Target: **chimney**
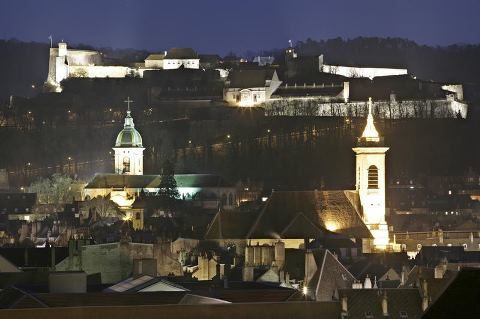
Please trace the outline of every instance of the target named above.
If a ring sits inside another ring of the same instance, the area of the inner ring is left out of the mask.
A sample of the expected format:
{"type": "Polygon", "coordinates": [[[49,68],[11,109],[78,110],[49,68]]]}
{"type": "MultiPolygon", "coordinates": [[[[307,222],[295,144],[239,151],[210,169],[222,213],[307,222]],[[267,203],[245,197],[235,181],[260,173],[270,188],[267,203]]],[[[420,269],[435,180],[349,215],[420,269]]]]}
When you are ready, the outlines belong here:
{"type": "Polygon", "coordinates": [[[405,285],[406,281],[406,271],[405,266],[402,267],[401,276],[401,284],[402,286],[405,285]]]}
{"type": "Polygon", "coordinates": [[[389,315],[388,312],[388,306],[387,293],[385,289],[383,295],[381,304],[382,306],[382,312],[384,317],[387,317],[389,315]]]}
{"type": "Polygon", "coordinates": [[[225,275],[223,279],[223,281],[224,289],[228,289],[229,287],[228,276],[225,275]]]}
{"type": "Polygon", "coordinates": [[[341,299],[341,306],[342,314],[347,315],[348,313],[348,303],[347,296],[343,295],[341,299]]]}
{"type": "Polygon", "coordinates": [[[372,284],[370,278],[369,279],[368,273],[365,279],[363,288],[366,289],[370,289],[372,288],[372,284]]]}
{"type": "Polygon", "coordinates": [[[425,278],[422,282],[422,296],[423,294],[422,301],[422,310],[424,311],[428,308],[429,304],[428,288],[428,284],[426,279],[425,278]]]}

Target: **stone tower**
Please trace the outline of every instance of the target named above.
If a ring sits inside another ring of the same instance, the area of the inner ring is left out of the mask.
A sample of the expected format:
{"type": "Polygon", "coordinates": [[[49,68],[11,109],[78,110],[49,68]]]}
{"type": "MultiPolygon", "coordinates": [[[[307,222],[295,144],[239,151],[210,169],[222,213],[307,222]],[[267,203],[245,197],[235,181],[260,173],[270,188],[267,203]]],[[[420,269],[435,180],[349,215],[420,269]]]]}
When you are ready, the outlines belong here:
{"type": "Polygon", "coordinates": [[[369,229],[374,238],[374,248],[385,249],[389,242],[388,226],[385,219],[385,191],[386,187],[385,178],[385,155],[389,148],[383,146],[383,138],[379,134],[374,125],[372,111],[372,101],[369,97],[367,123],[362,135],[357,141],[357,145],[353,150],[356,154],[356,190],[358,191],[363,212],[363,221],[369,229]]]}
{"type": "Polygon", "coordinates": [[[131,116],[130,108],[128,108],[123,130],[118,134],[115,145],[113,149],[115,153],[115,174],[134,175],[143,175],[143,153],[144,149],[142,143],[142,138],[139,132],[135,129],[133,119],[131,116]]]}

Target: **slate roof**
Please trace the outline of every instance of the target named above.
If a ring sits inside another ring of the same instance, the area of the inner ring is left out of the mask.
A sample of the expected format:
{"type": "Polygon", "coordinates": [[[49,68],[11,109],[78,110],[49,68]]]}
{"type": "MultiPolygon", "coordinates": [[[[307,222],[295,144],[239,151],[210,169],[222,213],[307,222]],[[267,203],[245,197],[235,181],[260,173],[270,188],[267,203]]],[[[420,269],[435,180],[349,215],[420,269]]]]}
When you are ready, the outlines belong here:
{"type": "Polygon", "coordinates": [[[165,56],[164,54],[150,54],[150,56],[149,54],[145,60],[162,60],[166,57],[165,56]]]}
{"type": "Polygon", "coordinates": [[[419,318],[422,313],[421,304],[421,297],[418,289],[405,289],[398,288],[394,289],[347,289],[339,290],[339,295],[341,299],[343,295],[347,297],[348,318],[366,318],[366,313],[370,312],[373,317],[371,318],[384,318],[382,310],[382,299],[385,293],[387,297],[388,313],[391,319],[402,318],[400,314],[401,312],[405,312],[409,319],[415,318],[419,318]]]}
{"type": "Polygon", "coordinates": [[[234,88],[247,88],[266,87],[266,80],[271,80],[275,71],[276,70],[270,69],[238,69],[230,71],[228,79],[230,82],[228,86],[234,88]]]}
{"type": "Polygon", "coordinates": [[[0,248],[0,255],[1,255],[8,260],[17,267],[21,268],[28,267],[51,267],[51,258],[52,250],[55,249],[55,264],[57,264],[63,260],[68,256],[68,247],[40,248],[22,248],[12,247],[10,248],[0,248]]]}
{"type": "Polygon", "coordinates": [[[364,101],[371,97],[376,101],[389,100],[390,98],[390,93],[394,92],[398,101],[412,99],[444,99],[447,93],[441,88],[442,84],[414,79],[414,78],[409,75],[399,75],[397,76],[376,77],[372,80],[363,78],[351,79],[350,82],[350,100],[355,101],[364,101]]]}
{"type": "Polygon", "coordinates": [[[209,226],[205,235],[205,239],[242,239],[247,238],[248,232],[258,213],[259,212],[248,212],[226,211],[219,211],[215,216],[209,226]]]}
{"type": "Polygon", "coordinates": [[[205,236],[208,239],[259,239],[266,238],[270,239],[279,238],[289,239],[308,238],[318,238],[333,233],[327,230],[327,225],[334,223],[337,228],[334,232],[349,238],[371,238],[372,236],[359,215],[359,202],[358,193],[351,191],[277,191],[272,193],[263,209],[259,212],[251,212],[246,215],[240,215],[246,213],[232,212],[219,212],[215,217],[205,236]]]}
{"type": "Polygon", "coordinates": [[[331,301],[338,297],[334,296],[338,293],[338,289],[343,289],[350,288],[355,278],[329,250],[317,250],[312,251],[315,263],[317,268],[307,285],[309,293],[311,292],[316,301],[331,301]]]}
{"type": "MultiPolygon", "coordinates": [[[[96,174],[93,179],[87,184],[86,188],[94,189],[95,188],[158,188],[161,181],[161,175],[129,175],[107,174],[96,174]]],[[[177,183],[177,187],[196,187],[200,188],[215,187],[232,187],[221,176],[208,174],[176,174],[175,179],[177,183]]]]}
{"type": "Polygon", "coordinates": [[[297,292],[296,290],[282,287],[257,283],[229,282],[229,288],[217,287],[210,281],[200,282],[178,283],[188,287],[190,291],[133,292],[128,291],[119,293],[106,292],[72,293],[28,293],[14,287],[4,290],[0,292],[0,309],[38,308],[49,307],[68,307],[109,306],[148,305],[173,304],[179,304],[186,294],[191,294],[206,297],[219,299],[230,302],[236,303],[251,302],[255,303],[264,302],[283,302],[294,296],[297,292]]]}
{"type": "Polygon", "coordinates": [[[414,266],[408,275],[407,280],[404,287],[413,288],[411,287],[421,288],[423,279],[427,281],[428,295],[434,303],[438,298],[454,279],[458,273],[457,271],[447,270],[443,276],[443,278],[434,278],[434,268],[429,268],[421,266],[414,266]]]}
{"type": "Polygon", "coordinates": [[[196,52],[191,48],[172,48],[167,51],[167,56],[166,54],[165,59],[198,59],[198,56],[196,52]]]}
{"type": "Polygon", "coordinates": [[[430,307],[426,311],[422,318],[427,319],[433,318],[437,319],[448,318],[480,318],[480,306],[479,302],[480,298],[480,269],[468,268],[463,268],[458,274],[448,287],[430,307]]]}
{"type": "Polygon", "coordinates": [[[351,191],[280,191],[272,193],[264,208],[258,217],[255,223],[249,231],[248,238],[269,238],[273,235],[277,235],[283,238],[315,238],[330,233],[326,227],[332,223],[336,226],[335,232],[350,238],[372,238],[371,234],[363,222],[359,214],[359,200],[358,193],[351,191]]]}

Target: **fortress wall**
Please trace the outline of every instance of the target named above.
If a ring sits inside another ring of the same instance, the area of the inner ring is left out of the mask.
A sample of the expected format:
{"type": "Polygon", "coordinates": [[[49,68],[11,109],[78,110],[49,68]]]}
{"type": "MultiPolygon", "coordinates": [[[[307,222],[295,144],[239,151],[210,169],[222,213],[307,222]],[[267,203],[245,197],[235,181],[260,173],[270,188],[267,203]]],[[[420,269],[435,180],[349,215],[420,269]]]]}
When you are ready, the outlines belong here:
{"type": "Polygon", "coordinates": [[[77,77],[98,78],[124,78],[129,72],[129,67],[123,66],[101,66],[94,65],[90,66],[69,66],[69,73],[70,77],[77,77]]]}
{"type": "Polygon", "coordinates": [[[388,68],[360,67],[340,66],[328,65],[324,64],[320,66],[320,71],[322,72],[340,75],[353,78],[366,77],[371,79],[375,77],[387,76],[398,75],[404,75],[408,74],[408,69],[388,68]]]}
{"type": "MultiPolygon", "coordinates": [[[[368,110],[367,102],[348,102],[350,103],[337,102],[325,103],[321,97],[305,99],[300,98],[294,99],[279,99],[271,100],[263,104],[266,116],[328,116],[351,117],[366,117],[368,110]]],[[[459,116],[464,119],[467,118],[468,110],[468,105],[458,101],[450,99],[443,99],[441,100],[410,100],[398,102],[382,101],[378,101],[373,103],[374,113],[375,117],[380,118],[392,119],[413,118],[456,118],[459,116]]]]}

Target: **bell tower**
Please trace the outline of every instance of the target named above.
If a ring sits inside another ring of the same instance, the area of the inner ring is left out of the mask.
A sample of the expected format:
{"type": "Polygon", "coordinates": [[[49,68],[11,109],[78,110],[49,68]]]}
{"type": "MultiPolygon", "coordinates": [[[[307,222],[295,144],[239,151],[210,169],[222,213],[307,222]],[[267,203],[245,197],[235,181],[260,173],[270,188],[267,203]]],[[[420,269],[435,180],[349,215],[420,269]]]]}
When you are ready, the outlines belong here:
{"type": "Polygon", "coordinates": [[[134,175],[143,175],[143,153],[144,149],[142,143],[142,138],[139,132],[135,129],[133,120],[130,109],[130,103],[134,101],[129,98],[124,102],[128,103],[127,116],[126,114],[123,130],[118,134],[115,145],[113,149],[115,153],[115,174],[134,175]]]}
{"type": "Polygon", "coordinates": [[[356,154],[356,190],[358,191],[363,212],[363,220],[366,225],[374,237],[374,247],[380,249],[385,249],[389,242],[388,226],[385,219],[385,191],[386,187],[385,178],[385,155],[389,148],[384,146],[383,139],[379,134],[374,125],[372,111],[372,101],[369,97],[367,123],[362,135],[357,141],[357,146],[352,149],[356,154]]]}

